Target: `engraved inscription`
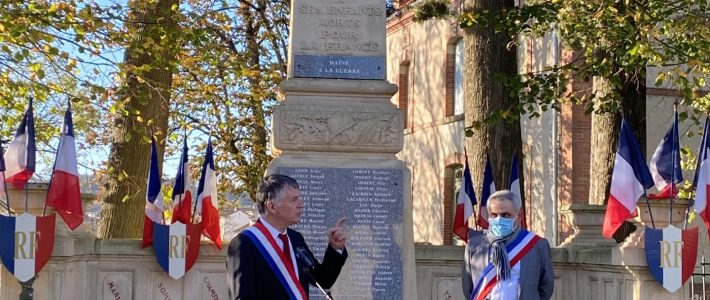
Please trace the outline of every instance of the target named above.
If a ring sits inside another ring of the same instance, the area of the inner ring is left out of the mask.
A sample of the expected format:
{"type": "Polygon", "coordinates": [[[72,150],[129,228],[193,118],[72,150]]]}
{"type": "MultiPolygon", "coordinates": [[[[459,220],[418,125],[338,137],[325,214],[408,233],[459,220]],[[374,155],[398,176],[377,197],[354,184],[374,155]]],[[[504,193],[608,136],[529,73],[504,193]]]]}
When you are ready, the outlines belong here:
{"type": "Polygon", "coordinates": [[[211,282],[208,277],[203,277],[203,281],[204,285],[209,293],[210,299],[217,300],[219,299],[217,292],[211,282]]]}
{"type": "Polygon", "coordinates": [[[113,298],[117,300],[121,299],[120,293],[119,293],[117,288],[114,282],[108,282],[106,285],[108,289],[108,290],[113,297],[113,298]]]}
{"type": "MultiPolygon", "coordinates": [[[[396,237],[394,228],[402,223],[402,174],[401,170],[383,169],[297,168],[279,168],[278,172],[289,175],[298,180],[305,205],[301,223],[294,227],[303,233],[312,250],[320,259],[328,240],[324,233],[341,216],[347,216],[350,236],[347,245],[349,258],[333,290],[334,296],[345,295],[359,299],[401,299],[402,277],[401,250],[398,246],[402,242],[396,237]]],[[[315,296],[319,293],[314,289],[310,294],[315,296]]]]}
{"type": "Polygon", "coordinates": [[[280,133],[282,140],[288,143],[302,143],[328,145],[397,145],[399,138],[398,131],[402,131],[396,113],[376,113],[365,112],[361,113],[294,111],[282,112],[280,133]]]}
{"type": "Polygon", "coordinates": [[[304,21],[298,25],[305,27],[307,32],[316,34],[305,36],[299,36],[295,44],[297,51],[319,51],[324,54],[378,55],[384,52],[383,42],[380,35],[370,34],[371,24],[381,24],[384,29],[384,5],[359,5],[344,2],[336,3],[324,1],[318,5],[311,1],[315,5],[307,4],[301,4],[297,8],[293,17],[304,21]]]}
{"type": "Polygon", "coordinates": [[[163,282],[159,282],[158,287],[163,300],[170,300],[172,299],[169,294],[167,289],[163,282]]]}

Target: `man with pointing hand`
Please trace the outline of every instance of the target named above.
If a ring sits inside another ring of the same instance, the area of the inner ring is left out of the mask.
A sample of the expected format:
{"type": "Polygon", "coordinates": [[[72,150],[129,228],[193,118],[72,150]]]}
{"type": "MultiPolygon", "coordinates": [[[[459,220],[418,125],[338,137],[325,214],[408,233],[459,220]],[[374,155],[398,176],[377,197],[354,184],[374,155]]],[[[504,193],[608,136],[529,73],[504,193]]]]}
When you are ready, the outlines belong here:
{"type": "Polygon", "coordinates": [[[263,178],[257,187],[256,202],[261,215],[256,224],[243,231],[230,242],[228,249],[227,266],[229,294],[229,299],[296,299],[303,300],[308,299],[309,284],[317,284],[326,289],[334,284],[348,255],[345,246],[347,234],[344,228],[345,218],[338,220],[335,226],[326,232],[329,242],[321,265],[315,260],[302,235],[288,227],[300,222],[304,206],[297,181],[285,175],[275,174],[263,178]]]}

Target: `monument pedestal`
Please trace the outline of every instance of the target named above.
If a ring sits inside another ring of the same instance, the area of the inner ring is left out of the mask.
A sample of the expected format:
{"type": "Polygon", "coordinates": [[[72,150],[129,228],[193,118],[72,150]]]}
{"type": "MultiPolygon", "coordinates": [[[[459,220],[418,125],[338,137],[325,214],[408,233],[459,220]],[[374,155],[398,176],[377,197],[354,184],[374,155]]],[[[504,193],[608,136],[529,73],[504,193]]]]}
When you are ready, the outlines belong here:
{"type": "MultiPolygon", "coordinates": [[[[360,299],[417,299],[414,253],[411,187],[411,174],[405,165],[394,155],[403,148],[403,127],[401,113],[389,100],[398,87],[384,81],[369,80],[299,79],[287,79],[280,87],[284,100],[274,109],[273,126],[273,153],[278,153],[266,172],[285,174],[298,180],[305,206],[301,224],[293,227],[303,233],[317,257],[321,257],[326,245],[325,232],[341,217],[346,217],[350,236],[347,244],[349,257],[338,280],[331,290],[335,299],[340,295],[356,296],[360,299]]],[[[312,298],[319,295],[315,290],[311,290],[312,298]]]]}
{"type": "Polygon", "coordinates": [[[602,224],[606,209],[606,206],[602,205],[578,204],[572,204],[569,208],[561,209],[560,213],[567,222],[573,231],[571,235],[564,240],[560,247],[567,247],[572,245],[579,246],[612,246],[616,243],[612,240],[607,239],[602,236],[602,224]]]}
{"type": "MultiPolygon", "coordinates": [[[[333,298],[372,299],[417,299],[416,274],[414,255],[411,185],[411,171],[394,155],[402,150],[404,129],[402,112],[389,101],[398,90],[397,86],[386,81],[385,3],[378,0],[344,1],[320,0],[292,0],[291,7],[288,77],[279,87],[282,96],[279,105],[275,106],[272,122],[272,151],[276,156],[266,171],[288,175],[298,180],[305,207],[300,224],[293,227],[301,232],[318,258],[324,252],[327,242],[325,233],[340,217],[346,217],[349,236],[346,246],[350,255],[332,291],[333,298]]],[[[311,289],[311,298],[320,297],[316,289],[311,289]]]]}

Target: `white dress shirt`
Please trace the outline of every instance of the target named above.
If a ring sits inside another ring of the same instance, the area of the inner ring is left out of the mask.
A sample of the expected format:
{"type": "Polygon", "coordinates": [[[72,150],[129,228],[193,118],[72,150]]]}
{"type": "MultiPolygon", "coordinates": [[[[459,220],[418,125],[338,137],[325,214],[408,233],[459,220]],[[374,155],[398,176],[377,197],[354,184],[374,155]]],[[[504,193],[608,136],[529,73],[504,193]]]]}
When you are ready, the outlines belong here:
{"type": "Polygon", "coordinates": [[[499,281],[493,288],[489,296],[489,300],[515,300],[519,299],[519,291],[520,269],[520,261],[516,265],[511,268],[511,277],[504,281],[499,281]]]}
{"type": "MultiPolygon", "coordinates": [[[[264,218],[260,217],[261,222],[267,229],[283,252],[284,246],[283,241],[279,238],[279,234],[284,234],[288,237],[286,229],[284,232],[279,232],[277,229],[267,222],[264,218]]],[[[294,249],[293,245],[290,240],[290,238],[288,238],[290,252],[290,256],[292,261],[292,266],[297,266],[295,252],[294,254],[294,249]]],[[[298,276],[298,272],[296,272],[296,276],[298,276]]]]}

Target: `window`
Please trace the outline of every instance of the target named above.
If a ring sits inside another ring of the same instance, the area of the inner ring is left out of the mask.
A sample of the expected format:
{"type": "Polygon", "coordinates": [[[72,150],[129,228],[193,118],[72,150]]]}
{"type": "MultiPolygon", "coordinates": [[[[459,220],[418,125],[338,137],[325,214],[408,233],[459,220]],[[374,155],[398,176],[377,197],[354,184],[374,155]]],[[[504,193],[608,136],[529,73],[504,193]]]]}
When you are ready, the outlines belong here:
{"type": "Polygon", "coordinates": [[[464,63],[464,43],[463,39],[459,39],[456,44],[455,51],[455,57],[454,80],[454,114],[456,115],[463,114],[464,108],[464,75],[463,71],[464,63]]]}

